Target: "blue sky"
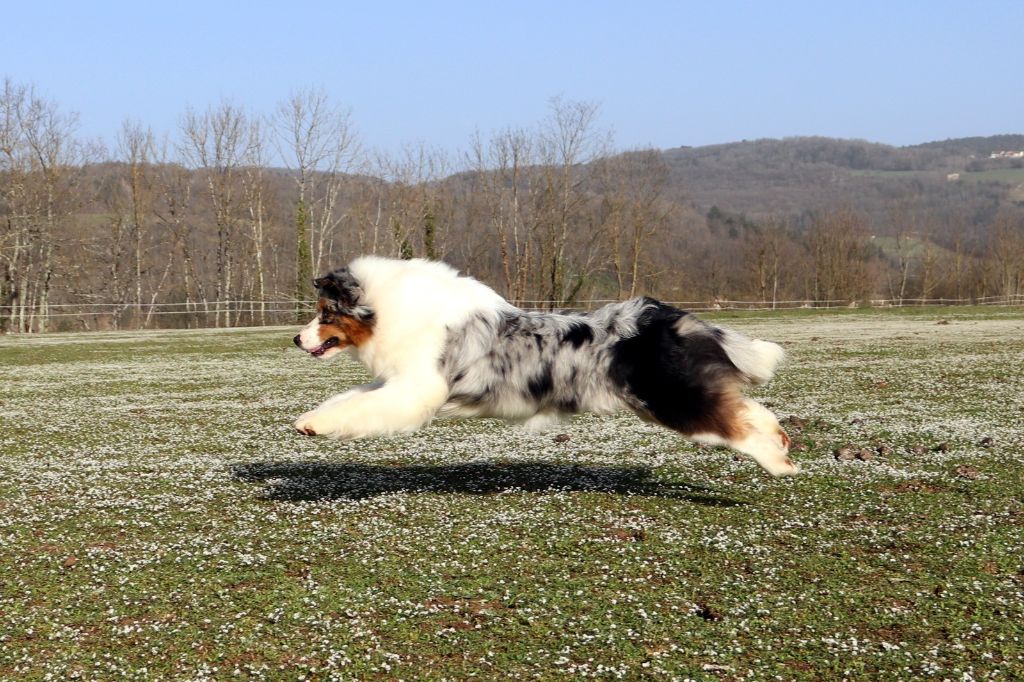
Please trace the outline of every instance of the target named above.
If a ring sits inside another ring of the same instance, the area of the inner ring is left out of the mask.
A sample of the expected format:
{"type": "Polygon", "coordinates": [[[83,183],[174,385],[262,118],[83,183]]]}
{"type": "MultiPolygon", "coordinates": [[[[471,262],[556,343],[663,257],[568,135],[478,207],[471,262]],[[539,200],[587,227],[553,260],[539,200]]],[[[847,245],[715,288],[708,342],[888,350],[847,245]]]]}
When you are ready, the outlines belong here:
{"type": "Polygon", "coordinates": [[[367,145],[393,151],[412,141],[454,150],[466,147],[474,129],[486,133],[508,126],[531,126],[544,116],[552,95],[601,103],[600,125],[613,130],[618,147],[699,145],[764,137],[823,135],[905,144],[970,135],[1024,132],[1024,1],[997,2],[533,2],[216,2],[136,2],[12,2],[3,12],[6,29],[0,44],[0,75],[31,84],[65,108],[79,112],[82,134],[112,139],[124,118],[135,118],[161,132],[173,131],[186,105],[201,109],[224,100],[267,114],[296,87],[322,87],[334,102],[349,106],[358,131],[367,145]]]}

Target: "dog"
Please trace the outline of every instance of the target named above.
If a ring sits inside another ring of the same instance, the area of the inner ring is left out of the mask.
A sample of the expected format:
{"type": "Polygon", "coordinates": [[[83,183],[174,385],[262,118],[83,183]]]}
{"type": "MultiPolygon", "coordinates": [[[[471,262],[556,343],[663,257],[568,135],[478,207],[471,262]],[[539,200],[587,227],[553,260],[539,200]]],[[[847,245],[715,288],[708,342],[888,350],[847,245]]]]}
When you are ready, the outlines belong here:
{"type": "Polygon", "coordinates": [[[790,440],[770,410],[742,394],[744,387],[769,382],[785,355],[775,343],[749,339],[736,332],[709,324],[688,313],[646,296],[611,304],[589,313],[528,312],[513,306],[488,286],[440,262],[365,256],[312,281],[319,293],[316,316],[294,338],[294,343],[314,358],[326,360],[347,350],[370,371],[374,381],[335,395],[293,423],[299,433],[347,439],[408,433],[427,425],[434,417],[496,417],[538,430],[576,412],[610,413],[628,408],[643,419],[667,427],[696,442],[729,447],[751,458],[773,476],[793,474],[800,470],[788,455],[790,440]]]}

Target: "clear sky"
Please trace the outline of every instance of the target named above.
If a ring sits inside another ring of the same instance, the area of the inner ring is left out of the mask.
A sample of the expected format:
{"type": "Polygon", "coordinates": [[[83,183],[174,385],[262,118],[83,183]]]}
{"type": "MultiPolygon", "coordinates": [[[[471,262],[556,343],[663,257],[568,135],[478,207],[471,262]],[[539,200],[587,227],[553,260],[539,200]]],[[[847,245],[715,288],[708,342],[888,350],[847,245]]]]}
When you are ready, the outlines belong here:
{"type": "Polygon", "coordinates": [[[0,75],[29,85],[80,116],[82,134],[112,139],[124,118],[135,118],[163,133],[174,130],[186,106],[202,109],[225,100],[267,114],[295,88],[322,87],[334,102],[348,106],[365,143],[393,152],[408,142],[423,142],[451,150],[465,148],[474,129],[485,134],[507,126],[530,126],[543,117],[552,95],[601,103],[600,125],[614,131],[617,147],[698,145],[764,137],[823,135],[905,144],[963,136],[1024,132],[1024,0],[801,2],[565,2],[528,0],[459,2],[287,2],[167,1],[91,2],[5,2],[0,40],[0,75]]]}

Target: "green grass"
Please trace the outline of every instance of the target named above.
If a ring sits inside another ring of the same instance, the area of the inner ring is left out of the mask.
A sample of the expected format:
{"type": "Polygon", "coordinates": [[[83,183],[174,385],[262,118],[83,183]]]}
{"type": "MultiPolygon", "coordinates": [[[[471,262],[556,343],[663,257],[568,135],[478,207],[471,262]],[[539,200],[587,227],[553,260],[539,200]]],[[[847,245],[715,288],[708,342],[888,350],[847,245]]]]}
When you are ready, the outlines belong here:
{"type": "Polygon", "coordinates": [[[890,179],[945,179],[946,174],[944,171],[926,170],[888,170],[866,169],[850,169],[849,174],[854,177],[874,177],[890,179]]]}
{"type": "Polygon", "coordinates": [[[986,171],[965,173],[961,174],[961,179],[971,182],[996,182],[1011,185],[1006,198],[1014,202],[1024,202],[1024,168],[1005,168],[986,171]]]}
{"type": "Polygon", "coordinates": [[[1024,183],[1024,168],[1002,168],[976,172],[967,172],[961,173],[961,179],[976,182],[998,182],[1006,184],[1017,185],[1024,183]]]}
{"type": "MultiPolygon", "coordinates": [[[[983,171],[972,172],[968,171],[959,171],[960,180],[971,182],[997,182],[1012,185],[1019,185],[1024,183],[1024,168],[1002,168],[983,171]]],[[[943,171],[913,171],[863,170],[851,170],[850,174],[855,177],[864,177],[939,179],[945,180],[947,173],[943,171]]]]}
{"type": "Polygon", "coordinates": [[[737,328],[784,344],[791,359],[771,386],[756,393],[779,414],[803,419],[803,428],[790,427],[804,474],[776,481],[728,452],[696,447],[628,415],[579,418],[550,434],[531,435],[492,421],[441,422],[408,437],[342,443],[294,434],[289,421],[332,393],[366,378],[352,363],[317,364],[290,346],[291,329],[6,337],[0,345],[0,679],[346,679],[615,677],[673,679],[1007,679],[1024,670],[1024,432],[1020,420],[1024,402],[1024,315],[1018,309],[930,309],[715,315],[737,328]],[[892,449],[870,461],[836,462],[831,452],[842,446],[892,449]]]}

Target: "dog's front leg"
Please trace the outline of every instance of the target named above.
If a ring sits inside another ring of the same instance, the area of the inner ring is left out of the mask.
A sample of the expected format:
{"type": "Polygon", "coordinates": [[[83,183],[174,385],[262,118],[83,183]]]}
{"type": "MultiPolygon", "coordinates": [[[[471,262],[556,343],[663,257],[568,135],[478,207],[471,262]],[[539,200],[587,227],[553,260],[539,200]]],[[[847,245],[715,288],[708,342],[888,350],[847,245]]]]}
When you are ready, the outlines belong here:
{"type": "Polygon", "coordinates": [[[300,431],[304,431],[303,426],[309,424],[316,413],[323,412],[340,403],[350,399],[355,396],[370,391],[378,389],[383,385],[383,381],[375,381],[370,383],[359,385],[327,399],[317,407],[301,415],[293,424],[296,429],[300,431]]]}
{"type": "Polygon", "coordinates": [[[308,435],[322,435],[346,439],[411,432],[428,423],[447,398],[448,385],[440,374],[393,378],[382,384],[367,384],[330,399],[318,408],[301,416],[294,424],[295,429],[308,435]]]}

